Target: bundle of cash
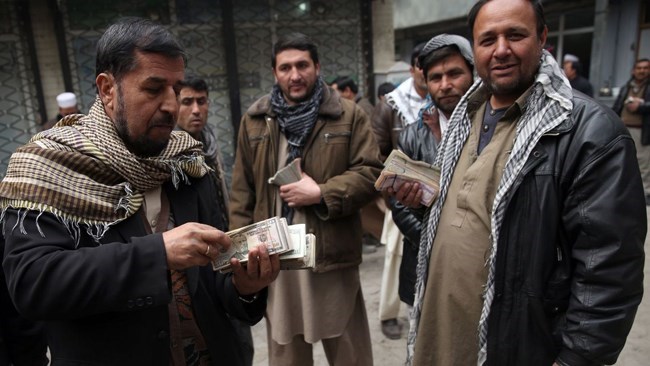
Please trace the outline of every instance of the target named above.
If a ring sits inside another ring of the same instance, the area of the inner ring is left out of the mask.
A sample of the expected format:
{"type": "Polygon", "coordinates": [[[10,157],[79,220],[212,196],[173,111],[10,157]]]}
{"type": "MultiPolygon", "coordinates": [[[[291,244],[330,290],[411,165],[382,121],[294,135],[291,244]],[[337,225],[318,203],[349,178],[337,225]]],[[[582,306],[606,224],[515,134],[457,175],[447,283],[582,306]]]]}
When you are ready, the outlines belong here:
{"type": "Polygon", "coordinates": [[[302,173],[300,165],[301,159],[296,157],[292,162],[276,172],[274,176],[269,178],[268,181],[269,184],[274,184],[280,186],[287,184],[292,183],[299,181],[302,177],[302,173]]]}
{"type": "Polygon", "coordinates": [[[429,207],[438,195],[439,191],[439,186],[440,172],[439,168],[425,162],[412,160],[400,150],[393,150],[384,163],[385,166],[375,184],[376,190],[381,191],[385,190],[391,187],[397,191],[401,185],[407,182],[416,182],[420,184],[420,187],[423,191],[421,202],[425,206],[429,207]]]}
{"type": "Polygon", "coordinates": [[[242,264],[247,262],[249,250],[261,244],[266,245],[269,254],[280,254],[281,269],[313,268],[315,257],[315,235],[306,233],[305,224],[287,226],[286,218],[274,217],[225,233],[233,240],[230,248],[219,255],[212,263],[213,269],[225,272],[231,271],[230,258],[238,258],[242,264]]]}
{"type": "Polygon", "coordinates": [[[280,255],[280,268],[284,270],[293,269],[300,269],[313,268],[315,264],[315,235],[311,233],[306,233],[306,224],[295,224],[288,226],[292,250],[280,255]]]}

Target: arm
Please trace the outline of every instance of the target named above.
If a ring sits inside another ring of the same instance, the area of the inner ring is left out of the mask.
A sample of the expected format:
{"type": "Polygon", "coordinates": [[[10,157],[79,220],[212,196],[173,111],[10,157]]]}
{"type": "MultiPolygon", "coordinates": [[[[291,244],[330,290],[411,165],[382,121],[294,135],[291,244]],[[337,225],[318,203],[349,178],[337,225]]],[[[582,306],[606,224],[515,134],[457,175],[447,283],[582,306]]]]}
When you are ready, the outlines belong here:
{"type": "Polygon", "coordinates": [[[6,275],[8,288],[18,310],[27,317],[34,319],[73,319],[102,313],[134,311],[142,309],[132,305],[136,299],[147,299],[150,306],[165,306],[171,299],[165,250],[162,235],[157,234],[131,239],[129,243],[112,242],[98,246],[84,234],[78,248],[67,230],[52,214],[44,213],[38,218],[38,225],[45,236],[40,235],[36,225],[38,211],[28,211],[23,222],[27,234],[23,234],[15,225],[19,215],[16,210],[8,209],[5,215],[4,232],[6,243],[3,271],[6,275]]]}
{"type": "MultiPolygon", "coordinates": [[[[348,168],[340,174],[332,176],[324,182],[319,183],[324,205],[320,204],[313,206],[316,210],[317,215],[323,220],[343,217],[356,213],[364,205],[375,197],[374,183],[383,167],[379,157],[379,153],[375,140],[371,137],[372,133],[366,115],[354,104],[351,119],[350,139],[347,150],[347,156],[329,158],[333,159],[343,159],[348,168]]],[[[344,119],[348,110],[342,115],[344,119]]]]}
{"type": "Polygon", "coordinates": [[[382,162],[386,159],[394,147],[392,139],[394,124],[394,119],[395,117],[392,109],[385,101],[381,101],[374,108],[371,118],[372,131],[378,145],[382,162]]]}
{"type": "MultiPolygon", "coordinates": [[[[564,204],[565,208],[562,219],[568,241],[573,270],[571,281],[571,295],[566,315],[566,326],[562,333],[563,347],[557,359],[559,364],[575,365],[614,364],[625,342],[643,293],[643,273],[644,253],[643,244],[646,232],[646,211],[643,191],[633,141],[618,125],[617,135],[610,140],[596,144],[586,143],[576,147],[579,158],[577,172],[573,175],[564,204]]],[[[601,122],[604,128],[615,125],[594,119],[583,122],[587,124],[601,122]]],[[[609,115],[599,114],[596,119],[612,119],[609,115]]]]}

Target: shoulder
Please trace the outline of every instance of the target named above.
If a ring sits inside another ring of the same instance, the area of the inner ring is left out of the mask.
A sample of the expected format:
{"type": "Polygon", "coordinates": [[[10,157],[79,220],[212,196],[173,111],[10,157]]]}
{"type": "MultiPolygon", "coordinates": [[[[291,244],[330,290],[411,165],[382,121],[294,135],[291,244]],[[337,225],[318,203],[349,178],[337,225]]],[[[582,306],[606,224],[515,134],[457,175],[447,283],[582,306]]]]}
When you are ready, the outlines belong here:
{"type": "Polygon", "coordinates": [[[594,142],[600,141],[602,143],[606,143],[611,140],[622,136],[629,136],[627,130],[616,113],[611,109],[605,106],[599,102],[581,93],[574,92],[573,103],[573,107],[570,120],[575,130],[575,134],[582,136],[586,140],[591,140],[594,142]]]}
{"type": "Polygon", "coordinates": [[[246,115],[254,118],[263,116],[267,114],[271,111],[271,94],[266,94],[253,103],[246,111],[246,115]]]}

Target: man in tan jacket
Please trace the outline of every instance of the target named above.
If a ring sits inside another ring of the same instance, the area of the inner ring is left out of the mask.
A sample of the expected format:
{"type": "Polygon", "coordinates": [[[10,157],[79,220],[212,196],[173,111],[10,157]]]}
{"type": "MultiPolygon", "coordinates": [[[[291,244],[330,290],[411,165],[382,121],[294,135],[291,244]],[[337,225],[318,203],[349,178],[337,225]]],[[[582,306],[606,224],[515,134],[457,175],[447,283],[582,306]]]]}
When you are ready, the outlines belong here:
{"type": "Polygon", "coordinates": [[[267,309],[267,326],[269,346],[269,364],[274,365],[304,365],[313,363],[312,344],[321,340],[330,365],[372,365],[373,361],[367,316],[361,289],[358,267],[361,261],[361,223],[359,209],[373,197],[373,185],[382,167],[377,146],[368,136],[372,133],[367,116],[354,102],[339,97],[321,79],[317,48],[309,38],[299,32],[282,36],[273,47],[272,67],[276,82],[270,95],[264,96],[250,107],[241,121],[234,169],[230,209],[230,222],[233,229],[274,216],[284,216],[292,223],[306,223],[307,232],[316,234],[316,265],[313,271],[283,271],[269,291],[269,301],[267,309]],[[270,184],[267,179],[296,158],[301,158],[302,180],[281,186],[270,184]]]}

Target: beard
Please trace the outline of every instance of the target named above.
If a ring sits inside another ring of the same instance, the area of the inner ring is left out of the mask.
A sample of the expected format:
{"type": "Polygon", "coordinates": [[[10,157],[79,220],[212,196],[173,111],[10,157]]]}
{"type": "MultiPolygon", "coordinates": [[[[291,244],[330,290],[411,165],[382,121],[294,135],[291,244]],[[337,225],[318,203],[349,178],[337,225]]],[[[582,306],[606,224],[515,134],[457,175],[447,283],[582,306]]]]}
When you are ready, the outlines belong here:
{"type": "MultiPolygon", "coordinates": [[[[133,136],[128,128],[125,105],[122,96],[121,86],[118,84],[117,89],[118,87],[117,107],[115,115],[115,124],[118,136],[121,138],[128,150],[136,156],[145,157],[150,157],[158,155],[165,149],[169,141],[168,139],[160,141],[153,140],[148,137],[146,131],[143,135],[133,136]]],[[[166,123],[174,123],[173,115],[166,115],[154,121],[153,126],[157,122],[166,123]]]]}

